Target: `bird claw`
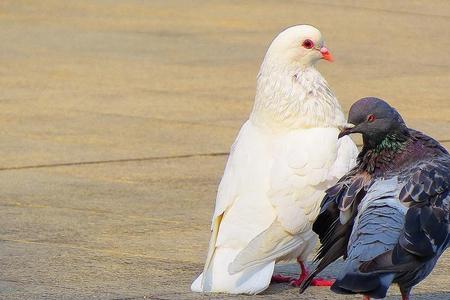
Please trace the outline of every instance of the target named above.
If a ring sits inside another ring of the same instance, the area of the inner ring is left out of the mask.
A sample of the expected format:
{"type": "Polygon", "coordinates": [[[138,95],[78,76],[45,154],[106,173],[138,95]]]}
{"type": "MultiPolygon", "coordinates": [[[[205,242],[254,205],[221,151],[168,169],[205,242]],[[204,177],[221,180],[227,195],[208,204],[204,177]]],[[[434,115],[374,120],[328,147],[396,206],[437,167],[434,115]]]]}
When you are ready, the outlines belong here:
{"type": "Polygon", "coordinates": [[[290,285],[294,287],[299,287],[303,282],[305,278],[298,278],[300,279],[295,279],[290,281],[290,285]]]}
{"type": "Polygon", "coordinates": [[[336,279],[330,279],[318,278],[314,278],[311,282],[310,286],[332,286],[334,284],[335,280],[336,279]]]}
{"type": "MultiPolygon", "coordinates": [[[[336,281],[333,279],[316,278],[312,279],[310,286],[331,286],[336,281]]],[[[290,281],[290,285],[294,286],[295,287],[300,287],[300,286],[306,278],[306,276],[302,277],[298,278],[300,279],[295,279],[290,281]]]]}
{"type": "Polygon", "coordinates": [[[290,282],[294,280],[296,280],[289,276],[285,276],[280,274],[277,274],[272,276],[271,281],[273,283],[283,283],[290,282]]]}
{"type": "MultiPolygon", "coordinates": [[[[303,262],[299,259],[297,259],[298,262],[301,268],[301,273],[298,279],[293,277],[281,275],[281,274],[272,275],[271,282],[274,283],[288,283],[292,286],[296,287],[300,287],[301,285],[308,276],[308,271],[303,262]]],[[[332,286],[335,281],[335,279],[314,278],[311,282],[310,286],[332,286]]]]}

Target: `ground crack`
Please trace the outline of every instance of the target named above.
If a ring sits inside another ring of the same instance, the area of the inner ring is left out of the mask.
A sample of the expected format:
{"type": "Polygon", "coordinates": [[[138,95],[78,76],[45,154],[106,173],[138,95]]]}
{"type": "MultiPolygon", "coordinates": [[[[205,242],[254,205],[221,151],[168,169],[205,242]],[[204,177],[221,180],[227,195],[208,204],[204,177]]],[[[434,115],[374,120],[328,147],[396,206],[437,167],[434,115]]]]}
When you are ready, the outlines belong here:
{"type": "Polygon", "coordinates": [[[20,166],[4,167],[0,167],[0,171],[18,170],[29,169],[48,168],[59,167],[74,166],[91,165],[100,164],[119,163],[128,162],[151,161],[156,160],[177,159],[197,157],[206,157],[225,156],[229,154],[228,152],[213,152],[211,153],[204,153],[190,154],[167,156],[153,157],[131,158],[120,159],[106,160],[88,161],[82,162],[68,162],[64,163],[44,164],[36,165],[20,166]]]}
{"type": "MultiPolygon", "coordinates": [[[[132,162],[161,160],[174,159],[178,159],[198,157],[206,157],[225,156],[229,155],[229,152],[212,152],[210,153],[204,153],[188,154],[168,156],[151,157],[133,158],[118,159],[106,160],[88,161],[82,162],[69,162],[63,163],[45,164],[22,166],[0,167],[0,171],[19,170],[29,169],[48,168],[58,167],[75,166],[91,165],[102,164],[117,163],[132,162]]],[[[450,142],[450,139],[439,140],[440,143],[446,143],[450,142]]],[[[362,146],[361,144],[357,144],[358,148],[362,146]]]]}

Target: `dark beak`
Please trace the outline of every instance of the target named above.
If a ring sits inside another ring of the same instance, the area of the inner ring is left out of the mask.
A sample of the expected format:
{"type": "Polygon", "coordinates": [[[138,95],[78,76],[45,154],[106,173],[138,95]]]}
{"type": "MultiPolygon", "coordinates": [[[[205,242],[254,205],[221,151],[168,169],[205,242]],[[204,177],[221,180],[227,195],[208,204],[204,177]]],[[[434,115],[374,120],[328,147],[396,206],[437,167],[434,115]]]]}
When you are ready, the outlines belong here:
{"type": "Polygon", "coordinates": [[[351,124],[352,123],[348,123],[341,127],[340,126],[341,131],[338,136],[338,139],[355,132],[355,125],[351,124]]]}

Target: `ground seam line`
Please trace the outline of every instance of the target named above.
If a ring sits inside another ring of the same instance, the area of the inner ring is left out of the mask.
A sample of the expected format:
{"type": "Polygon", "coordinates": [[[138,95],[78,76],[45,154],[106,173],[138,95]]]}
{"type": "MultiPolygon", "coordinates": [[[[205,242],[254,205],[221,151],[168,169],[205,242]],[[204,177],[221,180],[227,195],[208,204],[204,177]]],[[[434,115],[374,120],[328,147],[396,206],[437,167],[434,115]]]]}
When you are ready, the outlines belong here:
{"type": "MultiPolygon", "coordinates": [[[[80,162],[74,162],[60,163],[50,164],[30,165],[26,166],[0,167],[0,171],[21,170],[27,169],[50,168],[56,167],[77,166],[90,165],[101,164],[116,163],[129,162],[150,161],[157,160],[178,159],[198,157],[207,157],[224,156],[229,155],[229,152],[213,152],[209,153],[204,153],[190,154],[167,156],[152,157],[134,158],[123,159],[107,160],[103,160],[80,162]]],[[[450,142],[450,139],[444,139],[439,141],[441,143],[446,143],[450,142]]],[[[361,144],[357,144],[358,147],[362,146],[361,144]]]]}
{"type": "Polygon", "coordinates": [[[87,165],[104,164],[112,163],[133,162],[145,161],[160,160],[173,159],[194,158],[192,157],[224,156],[230,154],[227,152],[214,152],[212,153],[205,153],[191,154],[168,156],[153,157],[133,158],[124,159],[106,160],[89,161],[81,162],[69,162],[65,163],[45,164],[36,165],[20,166],[6,167],[0,168],[0,171],[19,170],[27,169],[50,168],[54,167],[77,166],[87,165]]]}

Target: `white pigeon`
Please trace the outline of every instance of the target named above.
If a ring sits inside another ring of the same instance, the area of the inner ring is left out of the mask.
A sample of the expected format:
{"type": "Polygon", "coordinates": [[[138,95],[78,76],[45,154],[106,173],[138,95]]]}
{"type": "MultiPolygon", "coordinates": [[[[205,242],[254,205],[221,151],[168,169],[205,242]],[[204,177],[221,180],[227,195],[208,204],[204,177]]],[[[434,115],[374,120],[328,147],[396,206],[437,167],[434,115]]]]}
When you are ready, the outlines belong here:
{"type": "Polygon", "coordinates": [[[338,139],[339,128],[346,123],[341,107],[324,79],[314,66],[319,59],[332,60],[331,55],[325,47],[320,31],[310,25],[297,25],[284,30],[272,42],[266,54],[257,78],[257,87],[254,107],[249,119],[242,127],[233,146],[218,190],[211,228],[212,232],[206,261],[203,272],[192,284],[191,289],[196,292],[221,292],[235,294],[255,294],[263,291],[269,286],[276,262],[297,259],[302,268],[302,274],[296,282],[298,286],[307,275],[303,264],[315,247],[318,238],[312,230],[312,224],[317,217],[325,190],[334,184],[356,164],[357,148],[349,137],[338,139]]]}

